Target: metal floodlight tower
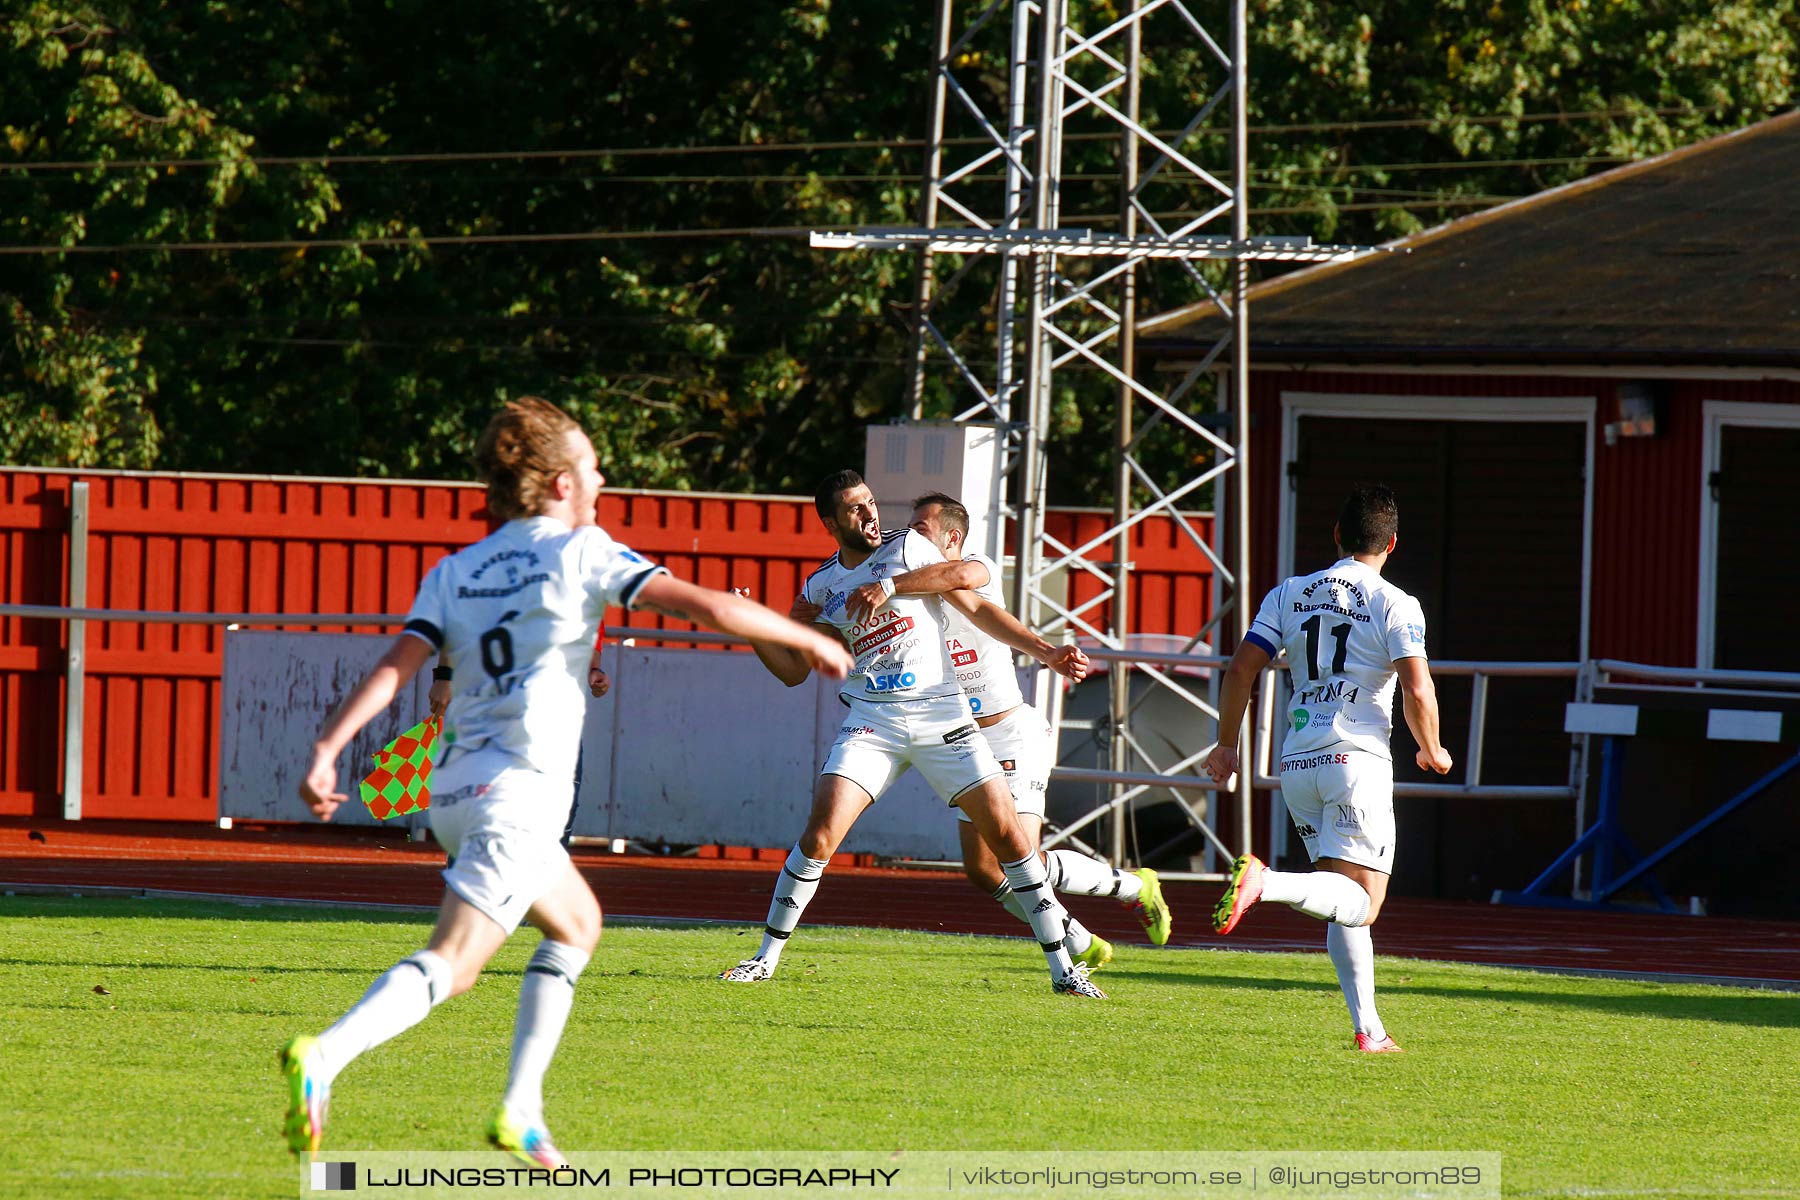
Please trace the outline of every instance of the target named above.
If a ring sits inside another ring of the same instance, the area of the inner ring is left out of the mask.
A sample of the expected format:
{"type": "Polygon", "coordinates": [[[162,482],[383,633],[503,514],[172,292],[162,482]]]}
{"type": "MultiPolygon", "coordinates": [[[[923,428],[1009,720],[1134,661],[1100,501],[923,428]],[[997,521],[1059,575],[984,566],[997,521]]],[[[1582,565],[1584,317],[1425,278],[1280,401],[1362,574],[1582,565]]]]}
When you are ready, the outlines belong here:
{"type": "Polygon", "coordinates": [[[1006,517],[1015,529],[1014,612],[1036,629],[1085,635],[1109,661],[1108,770],[1059,769],[1058,776],[1108,784],[1111,798],[1052,837],[1094,849],[1075,834],[1112,814],[1108,858],[1124,860],[1127,805],[1153,788],[1166,788],[1193,824],[1227,857],[1249,848],[1251,763],[1246,753],[1237,788],[1239,851],[1225,846],[1209,819],[1182,794],[1203,784],[1194,774],[1203,751],[1162,763],[1133,732],[1130,674],[1136,670],[1216,722],[1216,691],[1203,696],[1173,676],[1184,655],[1130,653],[1130,531],[1150,515],[1166,514],[1214,565],[1214,616],[1185,637],[1184,653],[1193,653],[1228,618],[1232,645],[1248,629],[1248,379],[1246,291],[1250,261],[1319,262],[1352,257],[1361,247],[1314,245],[1309,238],[1253,238],[1248,234],[1246,0],[1232,0],[1229,34],[1216,39],[1182,0],[1128,0],[1121,13],[1087,33],[1072,25],[1069,0],[937,1],[919,227],[813,233],[814,247],[842,250],[911,250],[917,256],[909,416],[921,418],[929,372],[941,359],[972,399],[955,419],[995,423],[1006,434],[987,549],[998,561],[1006,517]],[[1117,386],[1113,519],[1105,530],[1072,546],[1046,533],[1042,519],[1049,467],[1044,454],[1058,374],[1100,371],[1117,386]],[[1198,364],[1166,386],[1138,378],[1134,352],[1138,270],[1154,266],[1181,272],[1230,317],[1229,330],[1198,364]],[[1186,49],[1208,70],[1198,106],[1180,129],[1161,133],[1140,121],[1140,80],[1153,48],[1186,49]],[[1116,233],[1064,222],[1065,185],[1098,178],[1067,171],[1069,142],[1100,139],[1118,146],[1116,206],[1068,220],[1116,226],[1116,233]],[[1190,440],[1198,472],[1171,488],[1159,482],[1139,458],[1146,436],[1161,428],[1190,440]],[[991,289],[990,330],[949,303],[977,277],[991,289]],[[1212,483],[1216,514],[1209,538],[1177,506],[1212,483]],[[1200,164],[1194,145],[1228,136],[1230,168],[1216,173],[1200,164]],[[1229,380],[1208,412],[1201,383],[1229,351],[1229,380]],[[1077,604],[1057,586],[1078,573],[1095,581],[1098,593],[1077,604]],[[1200,270],[1206,259],[1228,262],[1229,287],[1200,270]],[[1004,98],[997,80],[1004,41],[1004,98]],[[1069,129],[1072,117],[1098,131],[1069,129]]]}

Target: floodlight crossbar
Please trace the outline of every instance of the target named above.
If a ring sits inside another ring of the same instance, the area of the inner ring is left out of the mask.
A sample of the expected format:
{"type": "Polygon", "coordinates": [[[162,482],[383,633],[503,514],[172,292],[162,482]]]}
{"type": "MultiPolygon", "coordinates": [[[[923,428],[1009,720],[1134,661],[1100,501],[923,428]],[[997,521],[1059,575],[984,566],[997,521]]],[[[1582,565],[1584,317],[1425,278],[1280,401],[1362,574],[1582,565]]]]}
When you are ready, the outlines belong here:
{"type": "Polygon", "coordinates": [[[871,227],[852,230],[811,232],[811,248],[833,250],[874,250],[897,249],[923,250],[930,253],[999,254],[1022,257],[1050,254],[1059,256],[1137,259],[1226,260],[1290,262],[1328,262],[1345,260],[1370,251],[1368,247],[1314,244],[1309,237],[1261,237],[1238,241],[1223,235],[1193,235],[1171,239],[1128,237],[1085,229],[994,231],[975,228],[964,230],[871,227]]]}

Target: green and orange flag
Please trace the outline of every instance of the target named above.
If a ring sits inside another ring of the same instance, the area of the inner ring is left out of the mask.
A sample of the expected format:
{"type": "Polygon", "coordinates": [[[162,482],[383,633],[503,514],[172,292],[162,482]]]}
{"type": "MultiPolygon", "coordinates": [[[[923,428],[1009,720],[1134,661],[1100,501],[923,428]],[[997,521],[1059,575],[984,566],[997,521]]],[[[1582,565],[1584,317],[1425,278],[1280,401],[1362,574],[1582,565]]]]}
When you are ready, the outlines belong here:
{"type": "Polygon", "coordinates": [[[375,769],[359,783],[361,799],[378,820],[428,809],[430,802],[429,782],[432,770],[432,752],[442,731],[442,719],[434,716],[407,730],[374,755],[375,769]]]}

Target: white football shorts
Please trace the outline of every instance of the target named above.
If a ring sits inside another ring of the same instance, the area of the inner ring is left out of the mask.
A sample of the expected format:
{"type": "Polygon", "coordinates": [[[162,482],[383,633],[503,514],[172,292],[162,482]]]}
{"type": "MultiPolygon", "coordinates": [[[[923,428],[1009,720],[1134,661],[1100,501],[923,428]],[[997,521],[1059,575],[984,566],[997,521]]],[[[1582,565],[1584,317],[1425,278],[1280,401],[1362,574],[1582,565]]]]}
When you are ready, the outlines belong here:
{"type": "Polygon", "coordinates": [[[572,780],[551,777],[527,767],[503,751],[485,748],[449,756],[445,765],[433,769],[429,815],[433,836],[453,860],[442,874],[449,889],[500,925],[509,934],[517,928],[533,905],[562,878],[571,860],[560,843],[572,796],[572,780]]]}
{"type": "MultiPolygon", "coordinates": [[[[1018,813],[1043,819],[1046,811],[1047,785],[1054,759],[1052,735],[1042,715],[1029,704],[1020,704],[1008,712],[1002,720],[981,730],[1004,773],[1018,813]]],[[[959,820],[968,822],[972,819],[959,807],[957,814],[959,820]]]]}
{"type": "Polygon", "coordinates": [[[1328,857],[1351,862],[1391,875],[1396,836],[1393,802],[1393,772],[1391,760],[1367,752],[1340,746],[1283,757],[1280,765],[1281,795],[1311,860],[1328,857]]]}
{"type": "Polygon", "coordinates": [[[965,699],[959,694],[953,696],[875,703],[853,701],[820,773],[843,776],[860,786],[877,800],[909,766],[918,770],[935,792],[951,806],[962,793],[1003,772],[970,714],[965,699]]]}

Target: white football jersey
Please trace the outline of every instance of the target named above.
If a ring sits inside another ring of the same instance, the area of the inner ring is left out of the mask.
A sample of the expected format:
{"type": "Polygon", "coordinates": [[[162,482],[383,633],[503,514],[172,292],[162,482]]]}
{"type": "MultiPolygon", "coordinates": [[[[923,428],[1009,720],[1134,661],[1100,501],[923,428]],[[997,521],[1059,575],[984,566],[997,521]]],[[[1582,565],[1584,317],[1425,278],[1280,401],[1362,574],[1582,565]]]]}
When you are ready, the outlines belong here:
{"type": "Polygon", "coordinates": [[[487,538],[441,560],[424,578],[404,629],[441,650],[454,670],[454,694],[445,718],[446,734],[454,736],[446,757],[489,746],[504,750],[530,768],[554,776],[572,777],[587,706],[586,676],[600,620],[609,604],[630,609],[645,583],[665,570],[619,543],[598,527],[571,528],[554,518],[538,517],[510,521],[487,538]]]}
{"type": "Polygon", "coordinates": [[[1268,594],[1246,637],[1274,656],[1280,648],[1287,651],[1293,695],[1289,704],[1282,756],[1316,750],[1340,743],[1390,758],[1391,713],[1396,677],[1392,662],[1405,657],[1426,658],[1424,617],[1418,601],[1354,558],[1346,557],[1324,571],[1285,580],[1268,594]]]}
{"type": "MultiPolygon", "coordinates": [[[[966,696],[972,715],[987,716],[1004,713],[1024,703],[1013,661],[1013,649],[975,626],[961,611],[946,602],[944,609],[948,630],[946,641],[956,679],[966,696]]],[[[988,571],[988,582],[974,591],[983,598],[1004,607],[1000,570],[991,558],[977,553],[965,555],[963,561],[982,563],[988,571]]]]}
{"type": "Polygon", "coordinates": [[[895,701],[959,695],[959,689],[945,644],[945,607],[939,597],[894,595],[863,624],[848,620],[845,604],[848,594],[859,586],[945,560],[933,543],[910,529],[883,531],[882,544],[854,569],[846,569],[835,554],[810,576],[803,587],[803,596],[821,610],[815,622],[832,626],[843,634],[855,662],[838,693],[846,700],[895,701]]]}

